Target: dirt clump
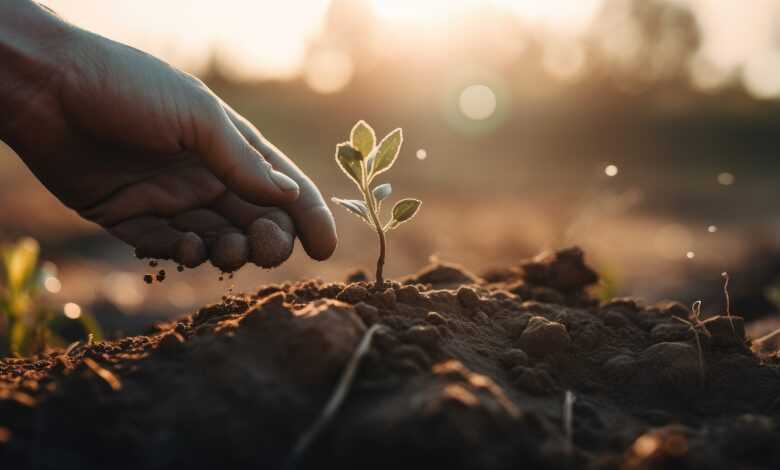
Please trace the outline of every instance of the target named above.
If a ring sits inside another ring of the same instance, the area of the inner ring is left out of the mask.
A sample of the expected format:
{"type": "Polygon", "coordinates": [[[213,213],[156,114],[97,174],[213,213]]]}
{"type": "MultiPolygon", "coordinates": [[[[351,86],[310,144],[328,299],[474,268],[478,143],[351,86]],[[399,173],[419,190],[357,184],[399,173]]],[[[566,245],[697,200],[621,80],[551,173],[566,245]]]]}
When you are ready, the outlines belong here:
{"type": "Polygon", "coordinates": [[[586,291],[597,280],[578,249],[568,249],[480,278],[454,265],[437,263],[400,282],[390,282],[378,290],[366,279],[347,284],[310,281],[261,287],[254,295],[231,295],[184,318],[160,326],[146,335],[82,344],[32,357],[0,360],[0,462],[9,468],[99,469],[109,461],[114,468],[282,468],[288,464],[293,446],[319,416],[369,326],[381,324],[336,416],[296,463],[301,468],[397,468],[401,466],[478,469],[544,468],[635,469],[658,468],[777,468],[780,463],[780,436],[775,425],[780,416],[780,354],[770,351],[758,357],[750,349],[741,317],[713,317],[694,330],[673,317],[687,318],[690,312],[683,304],[667,302],[648,306],[630,298],[598,303],[586,291]],[[574,393],[570,436],[561,413],[566,391],[574,393]]]}

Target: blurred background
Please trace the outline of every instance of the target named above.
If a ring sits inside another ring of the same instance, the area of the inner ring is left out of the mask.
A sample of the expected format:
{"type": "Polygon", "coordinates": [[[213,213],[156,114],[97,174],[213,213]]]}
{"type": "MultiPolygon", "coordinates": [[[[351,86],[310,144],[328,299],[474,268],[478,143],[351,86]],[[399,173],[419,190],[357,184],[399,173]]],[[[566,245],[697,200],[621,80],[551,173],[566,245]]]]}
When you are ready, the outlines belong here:
{"type": "MultiPolygon", "coordinates": [[[[353,197],[353,189],[332,160],[336,143],[346,140],[353,122],[364,117],[381,135],[402,126],[406,139],[399,162],[384,180],[393,182],[395,196],[415,196],[425,201],[416,221],[392,233],[387,275],[397,277],[416,271],[432,257],[463,264],[475,272],[511,265],[542,250],[578,244],[603,276],[601,295],[636,295],[654,301],[669,297],[689,302],[704,298],[704,311],[723,311],[721,272],[729,271],[735,312],[755,319],[779,310],[780,237],[778,130],[780,119],[780,1],[656,0],[269,0],[171,1],[44,0],[45,4],[78,25],[149,52],[200,77],[302,167],[318,183],[325,196],[353,197]]],[[[160,263],[169,273],[165,282],[145,285],[142,276],[154,270],[133,256],[132,250],[66,209],[45,190],[8,148],[0,148],[0,236],[5,241],[28,235],[38,240],[48,270],[41,275],[43,291],[56,310],[70,303],[95,316],[109,334],[136,333],[158,319],[185,314],[203,304],[217,301],[230,289],[253,292],[260,284],[315,277],[339,281],[356,268],[373,269],[377,250],[375,236],[346,212],[334,208],[342,242],[334,257],[324,264],[308,260],[299,248],[287,264],[271,272],[248,266],[220,283],[218,271],[209,265],[179,274],[171,262],[160,263]]]]}

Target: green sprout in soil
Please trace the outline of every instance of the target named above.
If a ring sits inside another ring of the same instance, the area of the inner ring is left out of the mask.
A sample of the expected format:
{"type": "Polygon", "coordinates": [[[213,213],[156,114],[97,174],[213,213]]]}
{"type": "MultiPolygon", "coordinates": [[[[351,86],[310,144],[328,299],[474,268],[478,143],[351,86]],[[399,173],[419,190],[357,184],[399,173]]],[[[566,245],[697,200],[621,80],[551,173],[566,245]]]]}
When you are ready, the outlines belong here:
{"type": "Polygon", "coordinates": [[[331,200],[365,222],[375,230],[379,239],[379,253],[376,272],[376,287],[384,285],[383,270],[386,254],[386,233],[413,218],[421,204],[421,200],[410,198],[402,199],[393,206],[391,219],[382,225],[379,216],[382,202],[392,193],[392,187],[388,182],[371,188],[376,177],[390,169],[397,159],[403,141],[402,130],[398,127],[377,143],[375,132],[365,121],[361,120],[352,128],[349,141],[337,145],[335,158],[342,171],[358,186],[362,199],[343,199],[335,197],[331,200]]]}
{"type": "MultiPolygon", "coordinates": [[[[65,341],[57,332],[62,329],[68,329],[66,324],[73,321],[55,313],[41,297],[41,287],[45,274],[39,263],[39,246],[36,240],[29,238],[23,238],[14,243],[0,244],[0,357],[10,354],[27,355],[40,352],[48,345],[67,345],[65,341]]],[[[84,332],[100,337],[100,329],[93,317],[83,312],[78,320],[84,332]]]]}

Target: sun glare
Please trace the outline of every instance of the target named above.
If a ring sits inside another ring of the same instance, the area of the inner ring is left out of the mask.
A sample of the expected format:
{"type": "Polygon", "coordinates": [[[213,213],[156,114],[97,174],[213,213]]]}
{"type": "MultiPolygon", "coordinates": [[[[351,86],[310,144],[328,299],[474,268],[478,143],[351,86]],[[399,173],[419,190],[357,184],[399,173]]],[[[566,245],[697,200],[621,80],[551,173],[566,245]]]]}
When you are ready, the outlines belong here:
{"type": "Polygon", "coordinates": [[[459,110],[467,117],[474,120],[482,120],[490,118],[495,112],[497,104],[497,99],[495,93],[490,87],[483,85],[472,85],[465,88],[461,93],[459,99],[459,110]]]}
{"type": "Polygon", "coordinates": [[[372,0],[371,4],[377,16],[384,20],[394,21],[415,22],[433,22],[446,20],[453,11],[478,2],[472,0],[372,0]]]}

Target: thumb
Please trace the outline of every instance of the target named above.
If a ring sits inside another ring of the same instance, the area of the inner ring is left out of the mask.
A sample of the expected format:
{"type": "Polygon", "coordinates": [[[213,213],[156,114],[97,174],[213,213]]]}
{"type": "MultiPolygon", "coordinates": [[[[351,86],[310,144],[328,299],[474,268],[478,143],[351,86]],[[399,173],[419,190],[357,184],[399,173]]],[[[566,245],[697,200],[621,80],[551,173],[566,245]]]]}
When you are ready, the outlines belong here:
{"type": "Polygon", "coordinates": [[[294,202],[298,198],[300,191],[298,184],[288,176],[274,169],[270,163],[245,139],[230,119],[216,97],[209,90],[198,90],[200,103],[192,107],[192,128],[188,134],[192,137],[185,144],[189,149],[198,153],[205,164],[222,182],[229,189],[247,201],[258,205],[272,206],[294,202]]]}

